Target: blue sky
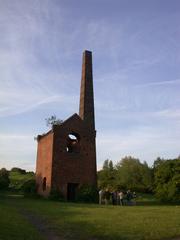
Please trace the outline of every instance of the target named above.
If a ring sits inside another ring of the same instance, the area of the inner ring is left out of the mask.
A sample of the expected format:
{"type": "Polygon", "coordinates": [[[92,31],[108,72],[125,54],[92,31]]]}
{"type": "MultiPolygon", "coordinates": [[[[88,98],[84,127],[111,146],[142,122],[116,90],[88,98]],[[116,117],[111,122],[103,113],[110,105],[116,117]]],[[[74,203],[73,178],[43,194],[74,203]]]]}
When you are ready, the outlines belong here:
{"type": "Polygon", "coordinates": [[[126,155],[131,155],[147,161],[150,166],[158,156],[166,158],[174,158],[180,154],[179,146],[180,138],[180,99],[179,95],[180,85],[180,0],[174,0],[111,0],[72,1],[46,0],[33,0],[29,1],[19,0],[0,0],[0,31],[1,35],[0,42],[0,167],[10,168],[16,166],[30,170],[35,170],[37,142],[33,140],[35,136],[48,131],[44,119],[54,114],[61,119],[65,119],[78,110],[80,85],[82,52],[86,49],[93,51],[94,88],[97,137],[97,157],[98,169],[102,166],[103,161],[108,158],[116,162],[126,155]]]}

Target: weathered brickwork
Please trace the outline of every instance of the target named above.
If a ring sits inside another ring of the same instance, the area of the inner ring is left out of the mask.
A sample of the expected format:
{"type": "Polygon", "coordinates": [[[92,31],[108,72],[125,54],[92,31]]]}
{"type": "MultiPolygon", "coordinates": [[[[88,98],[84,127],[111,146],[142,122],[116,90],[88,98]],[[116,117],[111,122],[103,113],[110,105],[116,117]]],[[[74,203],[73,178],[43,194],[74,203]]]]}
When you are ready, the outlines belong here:
{"type": "Polygon", "coordinates": [[[73,200],[75,196],[78,187],[84,184],[87,184],[96,186],[96,145],[95,140],[96,136],[94,116],[93,78],[92,75],[92,53],[86,50],[83,54],[82,76],[81,83],[80,106],[79,114],[74,114],[60,125],[54,125],[51,131],[49,131],[46,135],[38,136],[38,144],[37,159],[36,176],[37,190],[40,195],[48,196],[52,189],[60,191],[66,199],[73,200]]]}
{"type": "Polygon", "coordinates": [[[37,155],[36,174],[36,181],[38,189],[38,193],[45,196],[48,196],[50,192],[52,180],[52,166],[53,146],[54,133],[50,132],[43,136],[38,136],[38,148],[37,155]],[[46,188],[43,192],[43,179],[46,178],[46,188]]]}

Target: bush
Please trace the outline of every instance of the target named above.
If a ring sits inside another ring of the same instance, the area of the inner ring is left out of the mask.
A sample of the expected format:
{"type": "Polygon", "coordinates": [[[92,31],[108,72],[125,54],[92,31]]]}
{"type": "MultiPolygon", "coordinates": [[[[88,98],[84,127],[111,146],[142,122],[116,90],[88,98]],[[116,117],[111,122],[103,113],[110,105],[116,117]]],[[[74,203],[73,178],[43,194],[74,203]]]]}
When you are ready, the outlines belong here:
{"type": "Polygon", "coordinates": [[[23,183],[22,187],[22,191],[23,191],[25,195],[36,195],[36,184],[34,179],[30,179],[32,180],[29,180],[23,183]]]}
{"type": "Polygon", "coordinates": [[[53,200],[64,201],[64,197],[62,193],[58,190],[54,189],[52,189],[48,198],[51,200],[53,200]]]}
{"type": "Polygon", "coordinates": [[[81,202],[85,202],[92,203],[98,202],[98,192],[96,187],[95,186],[87,185],[83,185],[78,189],[77,196],[77,201],[81,202]]]}
{"type": "Polygon", "coordinates": [[[10,181],[9,178],[9,172],[4,168],[3,167],[0,171],[0,189],[4,189],[3,190],[8,188],[9,186],[10,181]]]}

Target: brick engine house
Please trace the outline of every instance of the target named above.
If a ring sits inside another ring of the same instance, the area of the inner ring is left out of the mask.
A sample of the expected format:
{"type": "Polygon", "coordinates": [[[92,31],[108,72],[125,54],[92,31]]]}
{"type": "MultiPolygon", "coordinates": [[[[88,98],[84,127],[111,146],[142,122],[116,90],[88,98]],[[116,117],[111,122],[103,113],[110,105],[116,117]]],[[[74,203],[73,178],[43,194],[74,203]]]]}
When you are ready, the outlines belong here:
{"type": "Polygon", "coordinates": [[[75,200],[77,189],[84,184],[92,185],[96,186],[96,140],[95,142],[96,134],[95,128],[94,107],[93,80],[92,67],[92,53],[89,51],[84,51],[83,55],[82,72],[80,96],[79,115],[76,113],[71,116],[59,125],[54,125],[50,131],[42,135],[38,135],[37,139],[38,143],[36,170],[36,179],[37,191],[39,195],[47,196],[50,194],[51,190],[60,191],[67,200],[75,200]]]}

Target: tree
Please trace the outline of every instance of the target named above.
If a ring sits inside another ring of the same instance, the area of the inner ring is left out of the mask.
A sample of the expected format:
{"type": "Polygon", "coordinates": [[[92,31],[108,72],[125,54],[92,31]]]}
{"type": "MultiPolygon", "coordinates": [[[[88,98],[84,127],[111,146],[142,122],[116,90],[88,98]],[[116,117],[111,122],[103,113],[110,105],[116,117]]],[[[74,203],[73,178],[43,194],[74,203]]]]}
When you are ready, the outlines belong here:
{"type": "Polygon", "coordinates": [[[5,168],[1,168],[3,169],[0,169],[0,189],[7,189],[9,185],[10,182],[9,177],[9,173],[5,168]]]}
{"type": "Polygon", "coordinates": [[[169,160],[164,160],[155,165],[154,170],[154,177],[155,191],[156,197],[163,201],[175,201],[180,199],[180,159],[178,158],[179,159],[169,160]]]}
{"type": "Polygon", "coordinates": [[[12,172],[17,172],[21,174],[26,174],[26,170],[20,168],[14,167],[9,171],[12,172]]]}
{"type": "Polygon", "coordinates": [[[117,163],[115,167],[117,170],[116,178],[116,183],[119,188],[130,189],[141,192],[148,192],[152,190],[152,172],[150,168],[148,166],[146,162],[142,163],[141,163],[139,159],[129,156],[125,156],[127,157],[122,158],[120,162],[117,163]]]}
{"type": "Polygon", "coordinates": [[[51,117],[45,119],[46,123],[47,126],[50,127],[48,126],[53,127],[53,125],[61,125],[63,122],[63,120],[59,119],[57,119],[56,115],[52,115],[51,117]]]}
{"type": "Polygon", "coordinates": [[[104,161],[103,168],[98,173],[98,183],[99,187],[104,188],[108,188],[113,190],[122,189],[126,190],[131,189],[135,191],[144,192],[152,192],[153,182],[153,172],[146,162],[142,163],[141,163],[139,159],[129,156],[127,156],[123,158],[114,166],[112,161],[108,159],[104,161]]]}
{"type": "Polygon", "coordinates": [[[158,158],[154,161],[153,168],[156,169],[160,164],[161,166],[161,162],[162,164],[165,160],[163,158],[157,157],[158,158]]]}
{"type": "Polygon", "coordinates": [[[106,188],[113,189],[115,185],[115,180],[116,170],[114,168],[112,160],[106,159],[108,160],[105,160],[103,165],[103,169],[98,172],[98,186],[101,188],[106,188]]]}
{"type": "Polygon", "coordinates": [[[153,192],[153,168],[150,168],[145,160],[142,166],[142,182],[144,186],[144,191],[147,192],[153,192]]]}

